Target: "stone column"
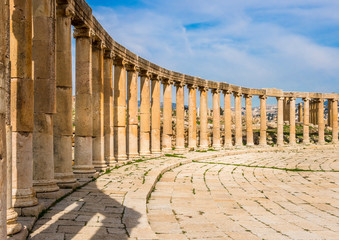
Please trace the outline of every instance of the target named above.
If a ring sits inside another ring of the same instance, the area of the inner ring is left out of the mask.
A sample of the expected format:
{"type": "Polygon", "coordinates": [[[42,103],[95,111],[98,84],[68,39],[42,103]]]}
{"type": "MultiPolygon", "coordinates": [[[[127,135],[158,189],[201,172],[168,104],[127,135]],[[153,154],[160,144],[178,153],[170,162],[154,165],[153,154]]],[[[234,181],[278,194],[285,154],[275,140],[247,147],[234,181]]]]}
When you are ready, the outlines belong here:
{"type": "Polygon", "coordinates": [[[172,87],[171,83],[168,79],[164,79],[162,80],[163,88],[163,124],[162,145],[162,151],[164,152],[168,152],[172,150],[172,87]]]}
{"type": "Polygon", "coordinates": [[[200,149],[203,150],[207,150],[208,148],[208,141],[207,130],[208,132],[207,125],[207,88],[205,87],[199,87],[200,93],[200,149]]]}
{"type": "Polygon", "coordinates": [[[160,80],[158,76],[154,74],[152,74],[151,79],[151,152],[153,156],[160,156],[161,152],[160,145],[160,120],[161,116],[160,109],[160,80]]]}
{"type": "Polygon", "coordinates": [[[327,121],[328,119],[327,124],[328,126],[332,127],[332,103],[331,99],[327,99],[327,104],[328,102],[327,109],[327,113],[328,111],[327,117],[328,115],[327,121]]]}
{"type": "Polygon", "coordinates": [[[93,143],[92,147],[93,155],[93,164],[96,170],[106,170],[107,166],[104,156],[104,95],[104,78],[103,73],[104,43],[100,41],[96,41],[93,45],[92,52],[92,86],[93,94],[92,98],[93,120],[93,143]]]}
{"type": "Polygon", "coordinates": [[[196,107],[196,86],[194,85],[188,85],[189,93],[189,129],[188,134],[189,140],[188,142],[190,151],[191,150],[195,150],[197,146],[197,135],[196,120],[197,116],[196,107]]]}
{"type": "MultiPolygon", "coordinates": [[[[138,88],[137,84],[138,78],[136,68],[134,65],[129,64],[126,65],[127,75],[127,137],[128,141],[127,148],[127,153],[128,159],[135,159],[139,157],[138,148],[138,88]]],[[[159,142],[160,145],[160,139],[159,142]]]]}
{"type": "Polygon", "coordinates": [[[325,125],[324,118],[324,100],[322,99],[318,99],[317,104],[318,115],[317,113],[318,121],[318,138],[319,136],[318,144],[323,144],[325,143],[324,134],[325,125]]]}
{"type": "Polygon", "coordinates": [[[289,121],[290,119],[290,103],[288,98],[284,98],[284,102],[283,113],[284,117],[283,121],[289,121]]]}
{"type": "Polygon", "coordinates": [[[220,100],[219,96],[220,90],[218,89],[214,89],[212,90],[213,98],[213,148],[217,150],[219,150],[221,149],[220,136],[220,100]]]}
{"type": "Polygon", "coordinates": [[[267,145],[266,134],[267,127],[266,118],[267,120],[266,111],[266,104],[267,96],[263,95],[261,95],[260,97],[259,95],[260,101],[260,134],[259,145],[261,146],[265,146],[267,145]]]}
{"type": "Polygon", "coordinates": [[[32,144],[33,124],[34,102],[34,87],[32,76],[32,0],[19,0],[17,1],[10,1],[10,15],[11,19],[10,24],[10,40],[11,80],[11,112],[12,136],[13,186],[13,207],[25,207],[34,206],[38,204],[35,192],[33,189],[33,149],[32,144]]]}
{"type": "Polygon", "coordinates": [[[242,122],[241,103],[241,93],[235,92],[232,94],[234,95],[235,105],[235,146],[239,147],[243,146],[242,139],[242,122]]]}
{"type": "Polygon", "coordinates": [[[332,130],[332,134],[333,140],[332,138],[332,143],[338,143],[338,99],[331,99],[331,110],[332,130]]]}
{"type": "Polygon", "coordinates": [[[92,146],[93,124],[92,95],[92,33],[90,29],[86,28],[78,28],[74,30],[74,36],[76,39],[76,65],[75,94],[75,137],[74,158],[75,162],[74,167],[74,173],[79,177],[90,177],[94,175],[96,171],[95,171],[92,160],[93,158],[92,146]]]}
{"type": "Polygon", "coordinates": [[[303,114],[303,104],[301,103],[299,103],[298,108],[298,122],[300,122],[300,123],[304,121],[303,114]]]}
{"type": "Polygon", "coordinates": [[[176,151],[184,151],[185,149],[184,127],[184,84],[181,82],[177,82],[176,85],[176,151]]]}
{"type": "Polygon", "coordinates": [[[114,108],[113,106],[114,112],[114,149],[115,157],[116,161],[123,161],[127,160],[126,149],[126,71],[125,66],[126,62],[120,58],[115,58],[114,61],[114,108]]]}
{"type": "Polygon", "coordinates": [[[290,106],[289,110],[290,114],[289,113],[290,118],[289,123],[290,121],[290,133],[289,144],[291,145],[295,145],[296,143],[296,131],[295,114],[295,102],[296,98],[295,97],[291,97],[289,101],[290,102],[289,106],[290,106]]]}
{"type": "Polygon", "coordinates": [[[304,108],[303,125],[303,142],[304,144],[308,144],[310,143],[309,136],[309,130],[310,112],[310,98],[303,98],[304,104],[304,108]]]}
{"type": "Polygon", "coordinates": [[[231,125],[232,127],[231,114],[231,98],[232,92],[228,90],[225,90],[223,91],[224,95],[224,128],[225,134],[224,146],[225,148],[229,148],[232,147],[232,132],[231,125]]]}
{"type": "Polygon", "coordinates": [[[140,149],[140,156],[149,157],[150,155],[150,77],[148,71],[144,70],[141,70],[140,73],[140,149]]]}
{"type": "Polygon", "coordinates": [[[278,107],[277,114],[277,145],[280,146],[284,145],[283,127],[284,125],[284,114],[283,110],[284,106],[284,97],[277,97],[277,109],[278,107]]]}
{"type": "Polygon", "coordinates": [[[247,141],[246,145],[248,146],[252,146],[254,145],[253,136],[253,122],[252,109],[252,105],[251,101],[252,95],[246,94],[244,94],[246,111],[246,125],[247,141]]]}
{"type": "Polygon", "coordinates": [[[106,162],[108,166],[113,166],[116,164],[114,156],[114,134],[113,111],[113,52],[106,49],[104,57],[104,157],[106,162]]]}
{"type": "Polygon", "coordinates": [[[72,78],[72,45],[71,41],[72,37],[71,28],[71,19],[74,14],[74,10],[72,5],[67,3],[57,4],[56,33],[56,113],[53,118],[53,123],[54,169],[55,178],[59,187],[64,188],[75,188],[78,184],[72,171],[72,143],[73,129],[72,78]]]}

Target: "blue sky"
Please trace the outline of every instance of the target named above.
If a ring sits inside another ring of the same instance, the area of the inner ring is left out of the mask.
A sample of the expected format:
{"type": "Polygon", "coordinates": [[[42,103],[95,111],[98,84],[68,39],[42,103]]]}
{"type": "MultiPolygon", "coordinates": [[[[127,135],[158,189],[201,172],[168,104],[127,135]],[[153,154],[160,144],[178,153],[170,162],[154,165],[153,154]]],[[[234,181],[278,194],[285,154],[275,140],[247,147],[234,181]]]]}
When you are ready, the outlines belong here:
{"type": "Polygon", "coordinates": [[[114,39],[137,54],[159,65],[175,71],[217,81],[223,81],[242,86],[259,88],[274,87],[289,91],[332,92],[339,92],[339,1],[331,0],[262,0],[242,1],[220,0],[116,0],[86,0],[93,9],[93,14],[114,39]]]}

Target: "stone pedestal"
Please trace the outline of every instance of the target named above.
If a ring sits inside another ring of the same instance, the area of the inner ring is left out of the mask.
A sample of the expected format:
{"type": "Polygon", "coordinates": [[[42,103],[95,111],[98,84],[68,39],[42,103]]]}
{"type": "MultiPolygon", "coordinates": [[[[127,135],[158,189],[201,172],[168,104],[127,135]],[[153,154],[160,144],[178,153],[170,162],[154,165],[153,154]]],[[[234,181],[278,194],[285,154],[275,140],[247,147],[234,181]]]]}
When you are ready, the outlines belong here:
{"type": "Polygon", "coordinates": [[[119,161],[123,161],[127,160],[126,147],[126,73],[125,66],[126,62],[122,59],[116,57],[114,60],[114,108],[113,106],[114,112],[114,148],[115,160],[119,162],[119,161]]]}
{"type": "MultiPolygon", "coordinates": [[[[136,69],[134,65],[128,64],[130,65],[126,65],[127,75],[127,132],[127,137],[128,141],[127,148],[127,153],[128,159],[135,159],[139,157],[138,148],[138,89],[137,82],[138,78],[136,69]]],[[[159,105],[160,103],[160,88],[159,90],[159,105]]],[[[160,138],[159,140],[159,146],[160,144],[160,138]]],[[[159,110],[159,116],[160,114],[160,109],[159,110]]],[[[159,120],[160,122],[160,115],[159,120]]],[[[159,107],[160,108],[160,104],[159,107]]]]}
{"type": "Polygon", "coordinates": [[[105,51],[104,60],[104,157],[106,162],[108,166],[114,166],[116,163],[114,156],[114,139],[113,106],[113,53],[110,51],[105,51]]]}
{"type": "Polygon", "coordinates": [[[73,124],[72,93],[72,54],[71,50],[72,46],[71,41],[72,36],[71,33],[71,19],[74,13],[73,5],[67,4],[57,4],[56,33],[56,112],[54,115],[53,123],[54,167],[54,176],[59,187],[64,188],[73,188],[79,185],[78,184],[73,173],[72,166],[72,146],[73,124]]]}
{"type": "Polygon", "coordinates": [[[267,145],[267,141],[266,136],[267,127],[266,118],[267,120],[266,111],[266,104],[267,96],[263,95],[262,95],[258,97],[260,97],[260,134],[259,145],[261,146],[265,146],[267,145]]]}
{"type": "Polygon", "coordinates": [[[190,150],[195,150],[197,146],[197,135],[196,130],[197,132],[196,125],[196,120],[197,116],[196,107],[196,86],[192,85],[190,85],[188,86],[189,92],[189,122],[188,141],[188,145],[190,150]]]}
{"type": "Polygon", "coordinates": [[[162,145],[162,151],[165,152],[170,152],[172,149],[172,97],[172,86],[170,80],[166,79],[162,79],[163,87],[163,124],[162,145]]]}
{"type": "Polygon", "coordinates": [[[310,98],[303,98],[304,104],[304,109],[303,126],[303,142],[304,144],[308,144],[310,143],[309,134],[309,130],[310,112],[310,108],[309,110],[310,102],[310,98]]]}
{"type": "Polygon", "coordinates": [[[290,121],[290,131],[289,144],[291,145],[295,145],[296,143],[296,131],[295,114],[295,100],[297,100],[293,97],[291,97],[289,101],[290,102],[289,106],[290,106],[289,110],[290,114],[289,113],[290,118],[289,123],[290,121]]]}
{"type": "Polygon", "coordinates": [[[92,89],[93,93],[92,98],[93,120],[93,143],[92,147],[93,155],[93,164],[95,169],[99,171],[101,170],[105,170],[107,167],[104,156],[104,96],[104,92],[103,86],[104,88],[103,63],[104,47],[103,42],[97,41],[93,44],[92,53],[92,89]]]}
{"type": "Polygon", "coordinates": [[[151,80],[151,85],[152,83],[151,90],[151,152],[153,156],[159,156],[161,155],[160,142],[160,119],[161,115],[160,108],[160,80],[158,76],[156,75],[152,75],[151,80]]]}
{"type": "Polygon", "coordinates": [[[252,146],[254,145],[253,138],[253,128],[252,124],[253,120],[252,113],[252,107],[251,100],[252,96],[247,94],[244,95],[245,99],[246,115],[246,127],[247,141],[246,145],[248,146],[252,146]]]}
{"type": "Polygon", "coordinates": [[[184,86],[182,82],[177,82],[176,85],[176,151],[184,151],[185,149],[184,127],[184,86]]]}
{"type": "Polygon", "coordinates": [[[149,157],[150,155],[150,78],[149,73],[145,70],[141,70],[140,73],[140,141],[140,149],[140,156],[149,157]]]}
{"type": "Polygon", "coordinates": [[[11,80],[11,113],[12,135],[13,185],[13,207],[30,207],[39,204],[33,189],[33,148],[32,144],[34,101],[34,86],[32,76],[32,0],[19,0],[17,1],[10,1],[10,15],[11,19],[10,24],[10,40],[11,80]]]}
{"type": "Polygon", "coordinates": [[[237,147],[241,147],[243,146],[242,139],[242,122],[241,103],[241,93],[235,92],[234,92],[235,110],[235,146],[237,147]]]}
{"type": "Polygon", "coordinates": [[[229,148],[232,147],[232,132],[231,125],[232,127],[231,112],[231,98],[232,92],[228,90],[224,90],[226,91],[223,91],[224,95],[224,132],[225,130],[224,136],[225,134],[224,146],[225,148],[229,148]]]}
{"type": "Polygon", "coordinates": [[[95,171],[92,160],[93,159],[92,144],[93,127],[92,90],[92,33],[90,29],[86,28],[77,28],[74,32],[74,36],[76,39],[76,61],[75,98],[75,136],[74,157],[75,163],[73,169],[77,177],[93,177],[96,171],[95,171]]]}
{"type": "Polygon", "coordinates": [[[332,129],[332,142],[334,143],[338,143],[338,99],[332,99],[331,102],[331,107],[332,107],[331,111],[332,129]]]}
{"type": "Polygon", "coordinates": [[[208,149],[208,141],[207,134],[208,128],[207,130],[208,125],[207,118],[207,90],[209,89],[202,87],[199,88],[200,92],[200,143],[199,147],[201,150],[205,150],[208,149]]]}
{"type": "Polygon", "coordinates": [[[212,90],[213,98],[213,147],[215,150],[219,150],[221,149],[220,136],[220,100],[219,96],[220,90],[216,89],[214,89],[212,90]]]}
{"type": "Polygon", "coordinates": [[[277,97],[277,111],[277,145],[280,146],[284,145],[283,127],[284,123],[284,110],[283,112],[284,106],[284,98],[282,97],[277,97]]]}
{"type": "Polygon", "coordinates": [[[317,106],[318,128],[318,138],[319,136],[318,144],[323,144],[325,143],[324,132],[325,127],[324,112],[324,100],[322,99],[318,99],[317,102],[317,106]]]}

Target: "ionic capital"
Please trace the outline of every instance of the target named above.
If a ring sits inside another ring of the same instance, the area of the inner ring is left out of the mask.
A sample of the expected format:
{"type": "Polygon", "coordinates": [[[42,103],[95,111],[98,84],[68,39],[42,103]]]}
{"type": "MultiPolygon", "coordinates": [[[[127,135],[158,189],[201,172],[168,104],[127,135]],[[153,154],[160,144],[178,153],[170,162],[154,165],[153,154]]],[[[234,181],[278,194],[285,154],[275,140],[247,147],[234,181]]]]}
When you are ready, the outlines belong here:
{"type": "Polygon", "coordinates": [[[236,97],[241,97],[242,95],[242,93],[238,92],[233,92],[233,96],[236,97]]]}
{"type": "Polygon", "coordinates": [[[186,84],[182,81],[175,81],[174,85],[177,87],[184,87],[185,85],[186,84]]]}
{"type": "Polygon", "coordinates": [[[339,99],[334,98],[332,99],[328,99],[328,101],[331,101],[333,103],[338,101],[339,99]]]}
{"type": "Polygon", "coordinates": [[[75,14],[74,5],[73,7],[72,2],[71,0],[67,1],[59,1],[61,0],[57,1],[56,12],[57,17],[63,17],[72,18],[75,14]]]}
{"type": "Polygon", "coordinates": [[[187,88],[190,89],[196,89],[197,87],[197,85],[195,84],[187,84],[187,88]]]}
{"type": "Polygon", "coordinates": [[[168,78],[162,77],[161,78],[161,83],[164,85],[169,85],[173,84],[173,81],[168,78]]]}
{"type": "Polygon", "coordinates": [[[212,94],[218,94],[222,91],[220,89],[211,89],[212,94]]]}
{"type": "Polygon", "coordinates": [[[113,64],[116,66],[120,66],[125,67],[125,65],[128,63],[124,60],[126,59],[120,58],[122,57],[115,56],[113,60],[113,64]]]}
{"type": "Polygon", "coordinates": [[[252,98],[253,96],[249,94],[243,94],[243,97],[246,98],[252,98]]]}
{"type": "Polygon", "coordinates": [[[199,91],[202,92],[207,92],[208,91],[208,87],[204,86],[198,86],[199,91]]]}
{"type": "Polygon", "coordinates": [[[305,102],[308,102],[312,99],[308,97],[306,97],[301,99],[305,102]]]}
{"type": "Polygon", "coordinates": [[[277,101],[282,101],[286,98],[283,97],[276,97],[277,101]]]}
{"type": "Polygon", "coordinates": [[[158,74],[152,73],[150,75],[150,79],[153,81],[160,81],[160,76],[158,74]]]}
{"type": "Polygon", "coordinates": [[[76,38],[91,38],[95,36],[94,31],[92,29],[88,28],[75,28],[74,30],[73,37],[76,38]]]}
{"type": "Polygon", "coordinates": [[[141,77],[150,78],[150,72],[147,70],[143,69],[139,69],[139,76],[141,77]]]}
{"type": "Polygon", "coordinates": [[[136,65],[129,63],[128,62],[125,66],[127,72],[137,72],[138,69],[136,65]]]}
{"type": "Polygon", "coordinates": [[[260,95],[259,98],[265,100],[268,98],[266,95],[260,95]]]}
{"type": "Polygon", "coordinates": [[[223,90],[223,94],[226,95],[231,95],[232,93],[232,91],[230,90],[223,90]]]}
{"type": "Polygon", "coordinates": [[[100,40],[97,40],[93,42],[92,47],[96,49],[101,50],[105,48],[106,48],[106,46],[104,42],[100,40]]]}
{"type": "Polygon", "coordinates": [[[290,96],[289,101],[295,101],[296,99],[296,97],[291,97],[290,96]]]}
{"type": "Polygon", "coordinates": [[[107,59],[113,59],[114,57],[114,52],[111,50],[106,49],[105,51],[104,49],[104,58],[107,59]]]}

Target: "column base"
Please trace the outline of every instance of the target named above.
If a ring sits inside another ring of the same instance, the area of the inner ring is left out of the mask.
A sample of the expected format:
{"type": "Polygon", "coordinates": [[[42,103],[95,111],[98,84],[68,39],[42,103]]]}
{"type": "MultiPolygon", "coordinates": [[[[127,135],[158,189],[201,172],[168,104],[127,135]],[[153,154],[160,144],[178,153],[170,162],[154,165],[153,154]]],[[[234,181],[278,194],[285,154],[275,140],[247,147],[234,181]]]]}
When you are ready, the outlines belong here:
{"type": "Polygon", "coordinates": [[[101,171],[105,171],[106,170],[108,166],[107,166],[106,162],[102,161],[93,161],[93,165],[95,170],[99,171],[103,170],[101,171]]]}
{"type": "Polygon", "coordinates": [[[305,141],[304,139],[302,143],[305,145],[310,145],[311,144],[309,140],[307,140],[305,141]]]}
{"type": "Polygon", "coordinates": [[[147,157],[145,158],[151,157],[151,153],[148,151],[144,151],[146,152],[140,152],[140,156],[143,157],[147,157]]]}
{"type": "Polygon", "coordinates": [[[129,160],[135,160],[140,158],[139,154],[137,153],[130,153],[127,155],[129,160]]]}
{"type": "Polygon", "coordinates": [[[211,146],[214,148],[212,149],[217,150],[221,150],[222,146],[221,148],[221,144],[216,144],[211,146]]]}
{"type": "Polygon", "coordinates": [[[115,167],[116,163],[117,163],[114,157],[115,156],[109,156],[111,157],[106,157],[105,159],[107,166],[111,167],[115,167]]]}
{"type": "Polygon", "coordinates": [[[79,186],[79,184],[76,179],[73,173],[71,172],[69,173],[55,173],[55,178],[60,189],[61,188],[70,188],[74,189],[79,186]]]}
{"type": "Polygon", "coordinates": [[[228,143],[224,144],[223,148],[225,149],[229,149],[233,148],[233,147],[232,143],[228,143]]]}
{"type": "Polygon", "coordinates": [[[322,142],[318,142],[315,144],[320,145],[324,145],[325,143],[325,141],[320,141],[322,142]]]}
{"type": "Polygon", "coordinates": [[[267,143],[259,143],[259,145],[257,146],[264,148],[268,147],[267,143]]]}
{"type": "Polygon", "coordinates": [[[13,208],[9,208],[11,209],[7,209],[7,235],[12,235],[17,233],[21,231],[22,230],[22,226],[21,224],[17,222],[18,215],[17,212],[15,212],[13,208]]]}
{"type": "Polygon", "coordinates": [[[246,147],[254,147],[254,143],[248,143],[247,142],[246,147]]]}
{"type": "Polygon", "coordinates": [[[163,154],[168,154],[172,152],[173,150],[170,148],[163,148],[162,151],[163,154]]]}
{"type": "Polygon", "coordinates": [[[33,188],[29,188],[27,189],[13,189],[13,207],[17,208],[30,207],[34,206],[38,204],[38,199],[36,198],[36,194],[33,188]]]}
{"type": "Polygon", "coordinates": [[[199,149],[201,151],[207,151],[208,150],[208,146],[206,145],[207,146],[202,145],[204,146],[199,146],[198,150],[199,149]]]}
{"type": "Polygon", "coordinates": [[[27,238],[28,234],[28,230],[26,226],[23,226],[20,232],[17,233],[13,235],[9,235],[9,233],[7,239],[14,240],[23,240],[27,238]]]}
{"type": "Polygon", "coordinates": [[[52,180],[33,180],[33,187],[36,193],[54,192],[59,190],[59,187],[57,185],[55,180],[54,179],[52,180]]]}
{"type": "Polygon", "coordinates": [[[115,156],[115,160],[119,162],[124,161],[128,160],[127,159],[127,155],[125,154],[121,154],[123,155],[117,155],[115,156]]]}
{"type": "Polygon", "coordinates": [[[292,146],[296,146],[298,144],[295,142],[290,142],[289,145],[292,146]]]}
{"type": "Polygon", "coordinates": [[[92,165],[82,165],[78,166],[74,166],[73,169],[73,174],[74,174],[76,178],[91,178],[95,177],[96,171],[92,165]]]}
{"type": "Polygon", "coordinates": [[[181,146],[176,146],[175,150],[173,151],[178,152],[185,152],[186,150],[186,148],[181,146]]]}
{"type": "Polygon", "coordinates": [[[40,200],[41,198],[44,199],[56,199],[54,200],[61,198],[63,195],[64,197],[64,192],[59,190],[58,191],[50,192],[43,192],[37,193],[37,196],[40,200]]]}
{"type": "Polygon", "coordinates": [[[40,203],[36,205],[31,207],[16,208],[15,206],[14,210],[18,213],[19,216],[30,217],[38,217],[40,213],[44,210],[44,204],[40,204],[40,203]]]}

